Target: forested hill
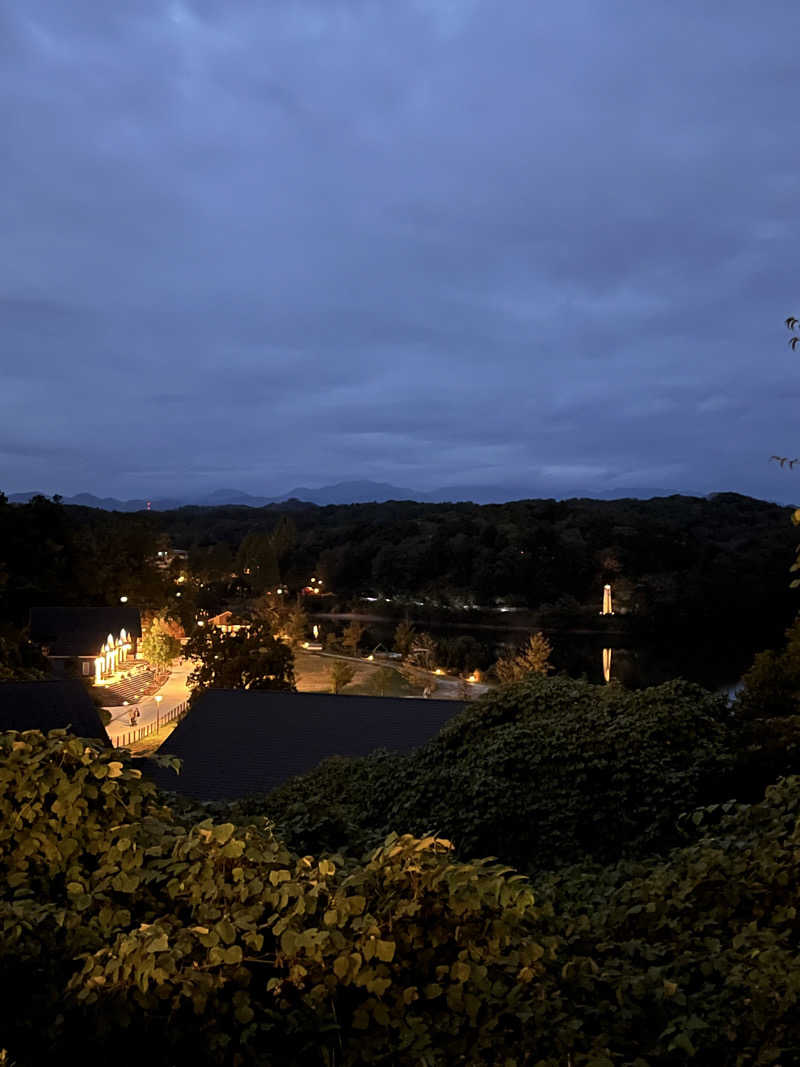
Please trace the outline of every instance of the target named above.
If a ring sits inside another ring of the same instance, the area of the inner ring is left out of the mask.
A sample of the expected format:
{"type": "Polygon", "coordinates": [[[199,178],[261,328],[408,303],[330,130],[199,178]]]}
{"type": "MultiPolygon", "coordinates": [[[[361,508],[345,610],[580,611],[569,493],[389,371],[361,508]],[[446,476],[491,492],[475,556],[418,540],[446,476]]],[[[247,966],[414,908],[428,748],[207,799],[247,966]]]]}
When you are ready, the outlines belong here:
{"type": "Polygon", "coordinates": [[[789,508],[726,492],[707,498],[676,496],[643,500],[531,500],[495,505],[394,502],[320,507],[292,502],[264,507],[183,508],[172,512],[123,514],[62,505],[39,497],[27,504],[10,504],[0,496],[0,612],[21,622],[33,603],[115,603],[122,593],[142,606],[161,606],[169,592],[168,574],[154,569],[156,549],[168,545],[189,550],[189,580],[177,605],[188,612],[198,588],[210,609],[230,595],[231,573],[241,572],[238,594],[260,593],[256,573],[269,585],[278,579],[293,592],[318,575],[341,608],[359,596],[409,597],[459,605],[500,603],[537,610],[544,625],[573,625],[598,618],[603,584],[611,581],[618,614],[652,627],[693,629],[697,624],[762,634],[766,645],[795,615],[797,595],[788,588],[797,539],[789,508]]]}
{"type": "Polygon", "coordinates": [[[671,626],[696,617],[698,612],[745,627],[768,616],[784,625],[794,615],[796,595],[787,590],[797,537],[790,520],[792,509],[727,492],[708,498],[676,496],[647,500],[529,500],[497,505],[396,502],[301,508],[295,503],[288,522],[282,508],[183,509],[159,515],[159,523],[174,545],[188,548],[226,544],[234,554],[247,534],[274,532],[280,520],[283,537],[281,580],[296,588],[317,573],[340,599],[362,595],[430,597],[485,604],[502,597],[506,604],[544,610],[551,623],[575,614],[578,604],[597,611],[603,582],[612,581],[618,608],[671,626]],[[284,544],[288,526],[291,545],[284,544]]]}

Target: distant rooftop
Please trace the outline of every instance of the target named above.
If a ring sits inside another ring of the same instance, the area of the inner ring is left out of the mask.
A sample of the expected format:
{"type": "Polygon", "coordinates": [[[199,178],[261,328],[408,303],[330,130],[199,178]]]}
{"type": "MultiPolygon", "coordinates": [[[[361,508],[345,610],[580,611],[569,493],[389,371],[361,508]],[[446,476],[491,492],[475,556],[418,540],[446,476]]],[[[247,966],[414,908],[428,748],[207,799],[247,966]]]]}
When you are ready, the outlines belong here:
{"type": "Polygon", "coordinates": [[[446,722],[463,709],[463,703],[455,701],[243,690],[212,690],[207,692],[159,748],[159,754],[175,755],[184,761],[179,777],[173,771],[151,768],[148,772],[161,788],[202,800],[232,799],[271,791],[291,777],[309,772],[328,756],[361,756],[383,747],[391,751],[408,751],[432,739],[446,722]]]}
{"type": "Polygon", "coordinates": [[[84,738],[95,738],[109,745],[109,740],[98,713],[85,686],[79,680],[47,680],[43,681],[0,683],[0,731],[37,729],[45,732],[55,729],[68,728],[74,735],[84,738]]]}

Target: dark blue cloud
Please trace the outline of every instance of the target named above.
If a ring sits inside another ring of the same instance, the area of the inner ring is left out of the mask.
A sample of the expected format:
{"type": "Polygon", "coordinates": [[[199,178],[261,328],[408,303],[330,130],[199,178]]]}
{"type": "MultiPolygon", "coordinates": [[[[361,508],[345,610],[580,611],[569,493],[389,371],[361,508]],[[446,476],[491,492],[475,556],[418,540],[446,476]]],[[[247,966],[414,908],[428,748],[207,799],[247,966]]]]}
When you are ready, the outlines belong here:
{"type": "Polygon", "coordinates": [[[458,0],[414,0],[402,5],[339,0],[253,5],[234,0],[147,0],[133,5],[0,0],[0,92],[5,105],[0,222],[1,486],[152,496],[225,484],[264,494],[361,475],[424,488],[481,481],[603,489],[623,484],[793,495],[769,454],[795,455],[798,370],[781,322],[798,309],[796,279],[800,170],[794,129],[798,79],[791,43],[800,28],[800,9],[788,1],[655,4],[458,0]]]}

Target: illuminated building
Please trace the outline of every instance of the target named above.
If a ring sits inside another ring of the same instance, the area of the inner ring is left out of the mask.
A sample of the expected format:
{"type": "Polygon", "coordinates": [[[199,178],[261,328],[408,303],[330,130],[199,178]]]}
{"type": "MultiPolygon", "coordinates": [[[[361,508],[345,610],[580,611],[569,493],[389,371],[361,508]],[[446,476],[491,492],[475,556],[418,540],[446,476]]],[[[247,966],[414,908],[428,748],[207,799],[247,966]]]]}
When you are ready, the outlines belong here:
{"type": "Polygon", "coordinates": [[[71,665],[77,664],[78,673],[99,684],[135,657],[138,641],[142,635],[140,614],[138,609],[127,604],[121,604],[116,607],[94,607],[82,608],[52,607],[32,608],[30,614],[30,628],[31,640],[40,645],[56,674],[68,673],[71,665]]]}

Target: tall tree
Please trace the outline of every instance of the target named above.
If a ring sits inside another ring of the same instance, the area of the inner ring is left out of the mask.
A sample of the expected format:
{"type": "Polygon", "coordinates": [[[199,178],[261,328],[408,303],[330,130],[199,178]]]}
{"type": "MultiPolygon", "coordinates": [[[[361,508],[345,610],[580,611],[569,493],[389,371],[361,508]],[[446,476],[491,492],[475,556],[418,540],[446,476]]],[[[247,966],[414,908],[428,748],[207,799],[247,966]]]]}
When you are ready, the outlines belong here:
{"type": "Polygon", "coordinates": [[[398,673],[388,667],[381,667],[371,675],[366,686],[372,694],[383,697],[389,694],[398,681],[398,673]]]}
{"type": "Polygon", "coordinates": [[[227,634],[213,626],[199,628],[193,633],[185,647],[185,656],[197,661],[197,665],[189,677],[188,683],[194,695],[211,688],[295,691],[294,658],[289,646],[275,637],[267,624],[254,622],[236,632],[227,634]]]}
{"type": "Polygon", "coordinates": [[[545,675],[554,670],[549,660],[552,653],[552,647],[549,641],[540,631],[529,636],[527,645],[513,655],[499,659],[495,666],[495,671],[500,682],[504,685],[519,681],[531,674],[540,674],[545,675]]]}
{"type": "Polygon", "coordinates": [[[408,656],[413,645],[416,636],[416,632],[413,625],[407,619],[400,622],[397,626],[394,632],[393,643],[394,650],[400,653],[404,657],[408,656]]]}
{"type": "Polygon", "coordinates": [[[355,676],[355,669],[352,664],[344,660],[334,660],[331,666],[329,674],[330,675],[331,691],[334,694],[339,694],[344,687],[352,682],[355,676]]]}
{"type": "Polygon", "coordinates": [[[182,634],[182,627],[173,620],[166,620],[155,617],[145,632],[140,647],[141,653],[146,661],[160,669],[168,668],[181,651],[181,640],[174,634],[178,628],[182,634]]]}
{"type": "Polygon", "coordinates": [[[430,670],[434,668],[438,650],[436,641],[427,631],[414,635],[410,655],[414,662],[425,669],[430,670]]]}
{"type": "Polygon", "coordinates": [[[364,634],[364,626],[356,620],[352,620],[345,629],[342,636],[341,641],[342,646],[354,656],[358,653],[359,647],[364,634]]]}
{"type": "Polygon", "coordinates": [[[261,593],[265,590],[275,588],[280,582],[278,559],[271,537],[262,533],[254,532],[247,535],[241,543],[237,556],[237,564],[240,574],[244,575],[255,593],[261,593]]]}
{"type": "Polygon", "coordinates": [[[297,531],[294,522],[284,514],[279,520],[270,538],[273,549],[278,563],[283,567],[289,554],[296,544],[297,538],[297,531]]]}

